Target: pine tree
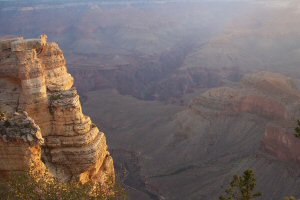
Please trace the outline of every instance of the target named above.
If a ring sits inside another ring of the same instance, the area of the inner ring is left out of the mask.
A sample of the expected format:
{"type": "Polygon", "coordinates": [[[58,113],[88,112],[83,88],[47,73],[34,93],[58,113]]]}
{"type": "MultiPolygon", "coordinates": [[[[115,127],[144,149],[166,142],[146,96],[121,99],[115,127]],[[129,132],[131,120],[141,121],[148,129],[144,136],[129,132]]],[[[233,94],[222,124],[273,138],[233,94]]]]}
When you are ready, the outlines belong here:
{"type": "Polygon", "coordinates": [[[253,200],[263,195],[259,192],[255,193],[253,193],[256,186],[256,181],[254,173],[255,172],[251,169],[246,169],[248,170],[244,171],[243,176],[235,175],[234,175],[229,187],[225,191],[226,194],[219,197],[220,200],[253,200]]]}

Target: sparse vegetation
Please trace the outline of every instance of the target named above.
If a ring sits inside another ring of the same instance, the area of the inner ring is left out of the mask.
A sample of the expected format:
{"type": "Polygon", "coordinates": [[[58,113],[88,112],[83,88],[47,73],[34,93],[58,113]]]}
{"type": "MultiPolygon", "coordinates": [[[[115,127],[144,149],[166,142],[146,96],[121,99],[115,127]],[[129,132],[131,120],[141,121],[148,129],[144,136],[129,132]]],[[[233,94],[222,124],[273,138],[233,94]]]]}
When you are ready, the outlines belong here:
{"type": "Polygon", "coordinates": [[[291,196],[289,197],[285,197],[284,200],[297,200],[295,197],[291,196]]]}
{"type": "Polygon", "coordinates": [[[225,191],[226,194],[219,197],[220,200],[253,200],[258,198],[262,196],[262,193],[258,192],[254,192],[256,185],[256,181],[254,171],[251,169],[247,169],[243,174],[242,176],[236,175],[233,176],[233,180],[231,181],[230,185],[225,191]]]}
{"type": "Polygon", "coordinates": [[[297,120],[297,127],[295,129],[295,133],[296,131],[295,136],[298,138],[300,138],[300,120],[297,120]]]}
{"type": "Polygon", "coordinates": [[[0,184],[0,193],[1,199],[12,200],[107,200],[116,199],[121,200],[126,199],[126,194],[124,188],[119,184],[108,183],[108,187],[104,187],[99,184],[81,184],[77,182],[64,183],[60,182],[53,178],[49,178],[46,174],[43,178],[37,178],[33,175],[28,173],[19,173],[17,174],[13,174],[9,180],[0,184]]]}
{"type": "MultiPolygon", "coordinates": [[[[257,199],[262,196],[262,192],[258,192],[254,193],[254,192],[256,185],[256,181],[254,171],[251,169],[247,169],[243,174],[243,176],[235,175],[234,174],[233,179],[230,184],[230,185],[225,191],[226,194],[219,197],[220,200],[253,200],[257,199]]],[[[293,196],[289,196],[284,198],[284,200],[296,200],[298,199],[293,196]]]]}
{"type": "Polygon", "coordinates": [[[62,94],[60,93],[55,93],[51,95],[50,98],[51,101],[54,101],[62,98],[62,94]]]}
{"type": "Polygon", "coordinates": [[[0,120],[3,118],[5,118],[5,113],[4,113],[0,111],[0,120]]]}
{"type": "MultiPolygon", "coordinates": [[[[295,137],[296,137],[300,139],[300,120],[297,120],[297,127],[295,129],[295,135],[294,133],[295,137]]],[[[298,200],[293,196],[288,196],[290,197],[285,197],[284,200],[298,200]]]]}

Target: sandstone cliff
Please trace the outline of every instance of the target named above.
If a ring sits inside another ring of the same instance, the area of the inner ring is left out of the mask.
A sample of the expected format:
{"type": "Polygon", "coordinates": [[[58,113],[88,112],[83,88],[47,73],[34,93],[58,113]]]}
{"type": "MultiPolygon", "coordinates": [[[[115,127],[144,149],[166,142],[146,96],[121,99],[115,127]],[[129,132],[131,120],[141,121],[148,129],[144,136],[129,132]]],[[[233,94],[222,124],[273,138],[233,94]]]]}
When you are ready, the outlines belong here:
{"type": "Polygon", "coordinates": [[[27,170],[31,160],[34,160],[41,165],[45,165],[53,175],[63,181],[77,180],[82,182],[93,181],[104,183],[111,178],[114,180],[114,172],[113,161],[108,150],[104,133],[100,131],[91,121],[91,119],[83,114],[77,91],[73,86],[73,77],[67,72],[66,63],[63,53],[56,43],[47,43],[47,36],[43,35],[40,39],[31,39],[15,38],[0,41],[0,109],[2,117],[0,121],[0,171],[3,175],[13,171],[20,171],[27,170]]]}

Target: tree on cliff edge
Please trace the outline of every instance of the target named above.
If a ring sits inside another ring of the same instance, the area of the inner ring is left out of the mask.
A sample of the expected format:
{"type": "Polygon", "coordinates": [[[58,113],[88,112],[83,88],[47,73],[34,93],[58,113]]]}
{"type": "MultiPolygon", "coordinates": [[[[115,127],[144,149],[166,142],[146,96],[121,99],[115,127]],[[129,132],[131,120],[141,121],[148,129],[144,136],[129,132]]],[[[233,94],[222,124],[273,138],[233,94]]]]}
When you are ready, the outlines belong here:
{"type": "Polygon", "coordinates": [[[242,176],[236,175],[234,175],[229,187],[225,190],[225,194],[223,197],[223,195],[218,198],[221,200],[253,200],[258,198],[262,196],[261,192],[254,193],[254,190],[256,186],[256,181],[254,173],[255,172],[251,169],[247,169],[243,174],[242,176]]]}

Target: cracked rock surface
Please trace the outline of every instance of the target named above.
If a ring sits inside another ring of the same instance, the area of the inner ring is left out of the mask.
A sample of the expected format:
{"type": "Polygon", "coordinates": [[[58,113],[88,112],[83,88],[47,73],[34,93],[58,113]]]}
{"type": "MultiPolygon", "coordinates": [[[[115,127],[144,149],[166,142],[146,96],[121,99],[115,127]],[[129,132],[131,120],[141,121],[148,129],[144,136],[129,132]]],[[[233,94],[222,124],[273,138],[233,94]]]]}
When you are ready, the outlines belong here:
{"type": "Polygon", "coordinates": [[[93,181],[99,182],[105,184],[108,179],[115,177],[113,161],[109,153],[105,135],[92,123],[90,118],[82,113],[80,99],[76,89],[73,86],[74,81],[72,76],[68,72],[66,66],[66,62],[62,51],[56,43],[47,42],[47,36],[43,35],[37,39],[25,39],[21,37],[4,40],[0,41],[0,154],[0,172],[7,172],[17,170],[27,170],[26,164],[21,164],[16,168],[12,165],[20,160],[28,160],[32,155],[37,160],[43,160],[45,165],[54,176],[63,181],[77,180],[82,182],[93,181]],[[24,151],[32,148],[37,149],[36,153],[31,153],[34,151],[24,151]]]}

